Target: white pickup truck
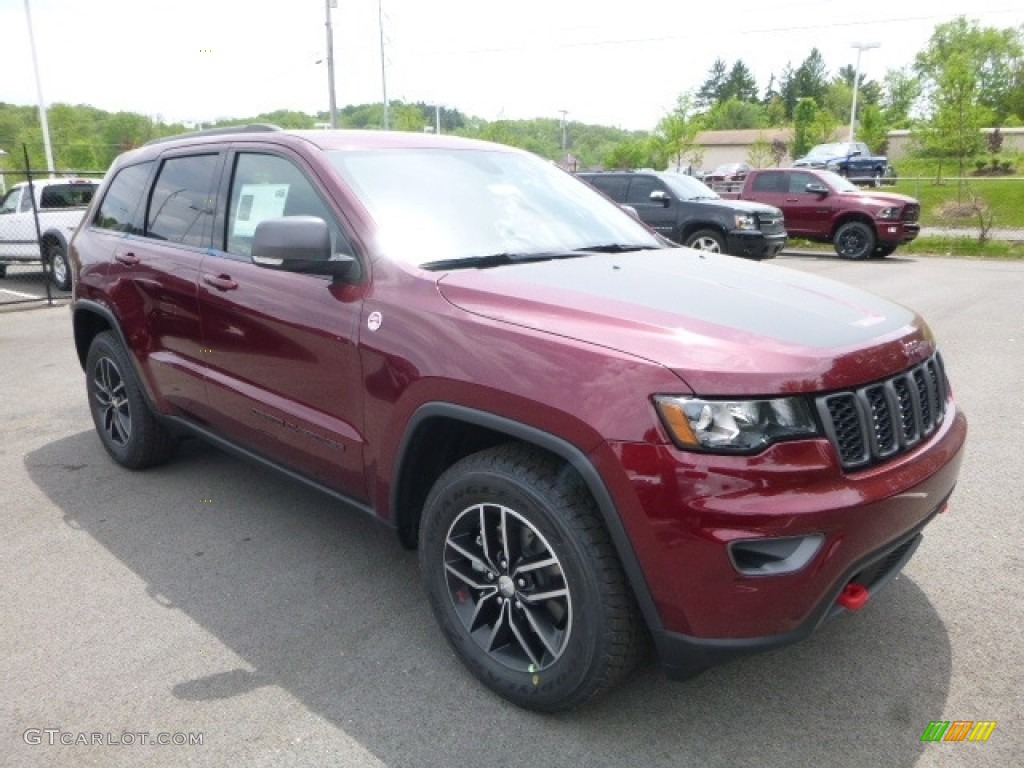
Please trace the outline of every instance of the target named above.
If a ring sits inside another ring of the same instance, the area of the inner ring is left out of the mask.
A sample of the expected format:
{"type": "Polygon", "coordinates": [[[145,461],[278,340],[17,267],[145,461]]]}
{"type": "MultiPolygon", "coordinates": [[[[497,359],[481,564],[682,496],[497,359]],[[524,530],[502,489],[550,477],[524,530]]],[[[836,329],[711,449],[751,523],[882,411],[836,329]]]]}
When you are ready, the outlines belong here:
{"type": "Polygon", "coordinates": [[[39,234],[34,220],[32,196],[27,181],[13,185],[0,201],[0,277],[5,276],[8,265],[45,261],[49,265],[53,283],[63,291],[71,288],[71,272],[67,258],[67,243],[81,219],[99,184],[98,180],[64,178],[32,181],[39,217],[39,234]]]}

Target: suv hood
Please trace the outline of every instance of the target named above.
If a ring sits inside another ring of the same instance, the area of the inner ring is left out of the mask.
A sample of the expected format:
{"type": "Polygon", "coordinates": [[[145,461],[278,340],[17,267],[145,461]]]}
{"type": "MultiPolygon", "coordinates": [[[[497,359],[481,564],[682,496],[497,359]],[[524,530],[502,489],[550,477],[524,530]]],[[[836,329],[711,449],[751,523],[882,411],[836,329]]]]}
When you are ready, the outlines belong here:
{"type": "Polygon", "coordinates": [[[837,389],[878,379],[926,358],[933,350],[930,333],[920,317],[904,307],[845,285],[792,270],[726,256],[684,249],[668,249],[619,254],[597,254],[568,259],[447,272],[438,279],[439,292],[454,306],[484,317],[617,350],[670,368],[696,392],[703,394],[757,394],[837,389]]]}

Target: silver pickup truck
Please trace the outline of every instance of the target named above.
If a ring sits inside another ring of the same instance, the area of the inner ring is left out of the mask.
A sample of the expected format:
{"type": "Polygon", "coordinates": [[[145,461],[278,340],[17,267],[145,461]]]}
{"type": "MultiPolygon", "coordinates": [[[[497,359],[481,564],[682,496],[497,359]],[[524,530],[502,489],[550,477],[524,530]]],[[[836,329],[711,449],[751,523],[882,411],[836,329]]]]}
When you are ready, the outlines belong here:
{"type": "Polygon", "coordinates": [[[71,288],[71,273],[67,259],[67,243],[82,217],[98,186],[98,181],[86,179],[48,179],[33,181],[35,207],[27,181],[13,185],[0,201],[0,276],[5,276],[8,265],[44,262],[52,267],[50,271],[53,283],[63,291],[71,288]],[[39,211],[39,230],[37,234],[33,206],[39,211]]]}

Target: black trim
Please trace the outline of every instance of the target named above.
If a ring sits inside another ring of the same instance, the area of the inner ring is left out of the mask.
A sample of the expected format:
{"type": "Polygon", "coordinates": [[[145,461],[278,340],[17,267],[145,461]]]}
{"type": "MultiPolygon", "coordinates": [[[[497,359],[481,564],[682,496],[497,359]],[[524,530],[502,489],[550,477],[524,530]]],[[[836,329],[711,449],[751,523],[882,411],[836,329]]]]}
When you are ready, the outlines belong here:
{"type": "Polygon", "coordinates": [[[774,649],[797,642],[809,636],[825,621],[846,611],[835,603],[844,587],[859,573],[869,568],[912,540],[917,540],[884,577],[872,586],[870,592],[872,596],[891,582],[910,558],[920,542],[923,528],[938,514],[948,500],[951,490],[926,518],[900,537],[859,560],[845,571],[814,609],[806,621],[794,630],[782,634],[750,638],[700,638],[667,631],[655,632],[654,638],[665,674],[671,680],[686,680],[714,666],[751,654],[774,649]]]}
{"type": "Polygon", "coordinates": [[[379,517],[373,507],[358,501],[311,478],[262,455],[241,446],[185,418],[160,414],[156,414],[161,420],[177,432],[189,433],[233,455],[276,471],[302,484],[326,494],[357,511],[367,514],[376,520],[387,523],[383,518],[379,517]]]}
{"type": "Polygon", "coordinates": [[[617,509],[603,480],[585,453],[574,445],[551,433],[501,416],[460,405],[442,402],[431,402],[420,406],[410,418],[398,447],[394,476],[390,492],[390,509],[393,517],[397,514],[398,492],[409,444],[420,425],[426,420],[439,417],[468,423],[495,431],[540,447],[565,460],[581,475],[597,504],[598,508],[645,620],[652,633],[663,633],[661,618],[656,608],[651,591],[617,509]]]}

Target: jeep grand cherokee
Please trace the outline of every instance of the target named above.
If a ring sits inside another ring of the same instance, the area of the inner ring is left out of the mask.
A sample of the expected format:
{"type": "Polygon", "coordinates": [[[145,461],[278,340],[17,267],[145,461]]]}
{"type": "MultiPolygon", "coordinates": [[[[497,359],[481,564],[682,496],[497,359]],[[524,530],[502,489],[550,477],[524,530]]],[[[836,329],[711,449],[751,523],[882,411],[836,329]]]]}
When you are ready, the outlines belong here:
{"type": "Polygon", "coordinates": [[[681,679],[731,657],[803,638],[830,616],[857,608],[903,566],[955,486],[966,430],[929,328],[915,312],[846,286],[764,264],[668,245],[603,196],[544,160],[512,148],[455,138],[380,132],[287,132],[256,126],[248,130],[189,135],[132,150],[116,160],[72,242],[74,334],[96,430],[106,451],[122,466],[138,470],[168,459],[179,436],[196,435],[307,483],[392,526],[403,545],[418,548],[426,597],[455,652],[483,683],[519,705],[547,712],[572,707],[607,689],[629,672],[652,639],[668,674],[681,679]]]}

